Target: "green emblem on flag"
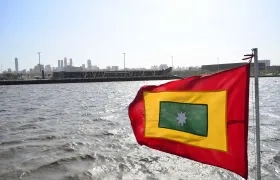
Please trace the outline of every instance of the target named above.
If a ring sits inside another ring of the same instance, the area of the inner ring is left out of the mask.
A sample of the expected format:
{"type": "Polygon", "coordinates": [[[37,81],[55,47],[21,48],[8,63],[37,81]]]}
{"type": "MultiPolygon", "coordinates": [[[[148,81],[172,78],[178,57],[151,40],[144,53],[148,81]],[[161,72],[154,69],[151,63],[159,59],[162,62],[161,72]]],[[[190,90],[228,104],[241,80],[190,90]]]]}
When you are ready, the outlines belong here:
{"type": "Polygon", "coordinates": [[[208,131],[208,105],[206,104],[201,104],[181,103],[175,102],[161,101],[160,104],[159,122],[158,127],[162,128],[166,128],[179,131],[190,133],[196,135],[207,137],[208,131]]]}

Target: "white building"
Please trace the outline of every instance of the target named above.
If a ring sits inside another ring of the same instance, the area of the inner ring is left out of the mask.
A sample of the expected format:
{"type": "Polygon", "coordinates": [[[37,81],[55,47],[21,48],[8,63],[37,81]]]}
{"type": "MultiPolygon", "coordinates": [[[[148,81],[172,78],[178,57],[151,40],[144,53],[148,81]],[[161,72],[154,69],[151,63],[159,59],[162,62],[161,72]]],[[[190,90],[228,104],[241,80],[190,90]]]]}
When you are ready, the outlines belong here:
{"type": "Polygon", "coordinates": [[[95,65],[93,67],[92,65],[92,70],[96,71],[99,70],[99,67],[95,65]]]}
{"type": "Polygon", "coordinates": [[[32,74],[41,74],[40,69],[41,71],[44,70],[44,65],[40,64],[42,65],[37,64],[34,68],[32,72],[34,73],[32,74]],[[41,65],[41,69],[40,67],[41,65]]]}
{"type": "Polygon", "coordinates": [[[45,72],[51,72],[52,70],[50,65],[46,65],[45,68],[45,72]]]}
{"type": "Polygon", "coordinates": [[[64,61],[64,67],[67,67],[67,58],[65,56],[64,61]]]}
{"type": "Polygon", "coordinates": [[[63,66],[64,68],[63,64],[63,60],[61,60],[60,63],[60,67],[61,69],[59,70],[63,70],[63,66]]]}
{"type": "Polygon", "coordinates": [[[270,60],[260,60],[257,62],[261,63],[265,63],[266,68],[268,66],[270,66],[270,60]]]}
{"type": "Polygon", "coordinates": [[[89,58],[87,61],[87,67],[89,70],[93,68],[92,67],[91,60],[89,58]]]}
{"type": "Polygon", "coordinates": [[[169,68],[168,67],[168,65],[166,64],[161,64],[159,67],[160,70],[165,69],[169,68]]]}
{"type": "Polygon", "coordinates": [[[71,57],[69,60],[69,61],[71,68],[73,66],[73,62],[71,57]]]}
{"type": "Polygon", "coordinates": [[[150,67],[152,68],[150,69],[154,70],[158,70],[159,69],[158,66],[154,65],[150,67]]]}
{"type": "Polygon", "coordinates": [[[119,69],[119,67],[117,66],[112,66],[111,69],[113,71],[118,71],[119,69]]]}

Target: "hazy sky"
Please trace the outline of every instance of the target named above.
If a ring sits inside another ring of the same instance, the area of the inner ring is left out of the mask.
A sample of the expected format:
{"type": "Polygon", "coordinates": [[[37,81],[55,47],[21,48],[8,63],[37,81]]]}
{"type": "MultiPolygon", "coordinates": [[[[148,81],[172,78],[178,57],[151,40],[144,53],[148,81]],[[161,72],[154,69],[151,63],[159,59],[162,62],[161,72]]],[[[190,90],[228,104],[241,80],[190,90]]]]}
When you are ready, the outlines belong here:
{"type": "Polygon", "coordinates": [[[253,47],[259,48],[259,59],[270,59],[272,64],[280,66],[280,0],[98,0],[0,0],[0,62],[5,70],[10,67],[14,70],[14,58],[18,56],[20,69],[34,67],[38,62],[38,51],[41,51],[41,63],[57,66],[57,60],[65,57],[73,59],[74,65],[79,66],[86,63],[86,59],[91,59],[93,64],[103,68],[109,65],[117,65],[123,68],[123,52],[126,52],[126,67],[149,67],[155,64],[167,64],[171,66],[171,56],[174,56],[174,66],[189,66],[216,63],[219,56],[219,63],[240,62],[244,54],[249,53],[253,47]]]}

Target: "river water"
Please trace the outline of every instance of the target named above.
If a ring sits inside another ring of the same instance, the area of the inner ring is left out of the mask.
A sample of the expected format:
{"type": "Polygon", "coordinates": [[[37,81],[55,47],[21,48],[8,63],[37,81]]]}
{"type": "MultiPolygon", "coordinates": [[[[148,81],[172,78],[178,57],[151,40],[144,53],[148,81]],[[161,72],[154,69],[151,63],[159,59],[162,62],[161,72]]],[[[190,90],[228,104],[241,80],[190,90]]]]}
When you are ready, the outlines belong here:
{"type": "MultiPolygon", "coordinates": [[[[13,180],[17,179],[28,180],[89,180],[93,179],[154,180],[179,180],[242,179],[236,175],[223,169],[203,164],[138,145],[133,134],[128,116],[128,106],[141,86],[147,84],[160,84],[167,81],[143,81],[141,82],[120,82],[100,83],[66,84],[27,85],[17,86],[0,86],[0,180],[13,180]]],[[[263,179],[280,179],[280,78],[260,78],[261,147],[262,157],[262,173],[263,179]]],[[[253,93],[251,84],[250,111],[249,144],[248,150],[249,160],[250,179],[255,179],[255,150],[253,102],[253,93]]],[[[253,84],[253,78],[250,83],[253,84]]]]}

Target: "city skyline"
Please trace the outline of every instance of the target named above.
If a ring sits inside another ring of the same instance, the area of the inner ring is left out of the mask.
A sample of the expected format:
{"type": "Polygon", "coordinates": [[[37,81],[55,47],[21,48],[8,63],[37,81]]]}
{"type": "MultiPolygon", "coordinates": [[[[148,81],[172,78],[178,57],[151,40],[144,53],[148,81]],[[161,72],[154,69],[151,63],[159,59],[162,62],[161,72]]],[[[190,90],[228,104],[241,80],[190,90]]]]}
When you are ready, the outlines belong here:
{"type": "MultiPolygon", "coordinates": [[[[217,64],[206,64],[199,66],[176,66],[178,67],[173,66],[173,56],[171,56],[172,64],[172,66],[166,65],[168,64],[152,65],[151,67],[147,68],[143,67],[139,68],[134,68],[126,67],[125,64],[125,53],[123,53],[124,55],[124,67],[122,68],[118,66],[110,65],[105,68],[100,67],[96,65],[92,65],[91,60],[89,59],[87,60],[87,64],[83,64],[79,66],[75,66],[74,67],[72,58],[67,59],[65,56],[62,60],[58,60],[57,65],[58,66],[53,66],[49,64],[43,65],[45,64],[40,64],[40,52],[38,52],[39,58],[39,63],[34,66],[34,68],[23,69],[19,69],[19,62],[17,56],[15,59],[15,69],[9,68],[8,69],[3,71],[3,72],[7,73],[23,73],[40,74],[41,70],[43,70],[48,73],[52,72],[65,71],[71,72],[80,71],[97,71],[101,70],[116,71],[127,69],[128,70],[137,70],[135,69],[142,70],[149,70],[147,69],[154,70],[159,70],[166,69],[170,67],[171,67],[176,71],[181,70],[186,70],[190,69],[195,70],[201,69],[204,65],[204,67],[213,66],[219,67],[219,66],[223,67],[224,66],[228,67],[232,65],[233,64],[238,65],[236,64],[244,63],[244,61],[237,63],[219,63],[219,59],[217,64]]],[[[266,67],[271,67],[274,69],[279,69],[280,66],[275,65],[271,64],[271,60],[264,59],[266,60],[259,60],[259,63],[264,63],[266,67]]],[[[1,71],[0,73],[2,73],[2,68],[1,66],[1,71]]]]}
{"type": "MultiPolygon", "coordinates": [[[[147,68],[143,67],[137,68],[129,67],[125,67],[125,59],[123,60],[124,62],[124,66],[123,68],[118,66],[113,65],[109,65],[105,67],[100,67],[97,65],[93,65],[91,59],[89,59],[84,63],[80,65],[76,66],[73,65],[73,59],[71,58],[64,57],[63,59],[57,60],[57,65],[51,65],[47,63],[45,64],[41,63],[39,57],[39,62],[32,67],[25,69],[20,69],[19,66],[19,58],[15,57],[14,60],[15,65],[14,63],[15,68],[8,68],[3,70],[3,72],[13,72],[17,73],[24,72],[29,72],[31,73],[33,71],[37,73],[41,72],[42,69],[46,72],[59,71],[70,71],[89,70],[93,70],[91,71],[98,70],[113,70],[134,69],[165,69],[172,66],[166,65],[168,64],[152,65],[153,66],[147,68]]],[[[38,54],[41,58],[41,52],[38,52],[38,54]]],[[[2,72],[2,68],[0,72],[1,74],[2,72]]]]}
{"type": "MultiPolygon", "coordinates": [[[[74,59],[65,57],[62,59],[56,60],[59,61],[59,65],[57,61],[56,66],[55,64],[45,63],[40,62],[40,64],[45,66],[47,65],[49,66],[58,68],[62,66],[63,67],[65,67],[65,63],[66,61],[66,66],[69,65],[75,67],[89,66],[89,60],[90,60],[90,65],[91,67],[95,67],[96,66],[101,69],[105,69],[109,66],[116,66],[116,65],[109,64],[104,67],[101,67],[97,65],[99,64],[92,64],[92,60],[91,59],[87,59],[85,62],[79,65],[76,64],[78,63],[73,64],[73,60],[74,59]]],[[[0,69],[0,74],[2,71],[7,71],[7,69],[10,69],[15,72],[23,70],[30,70],[28,69],[35,67],[33,66],[39,65],[39,61],[32,66],[33,67],[21,68],[19,64],[20,59],[17,57],[15,57],[14,60],[16,59],[17,63],[14,64],[14,67],[17,66],[17,71],[16,68],[9,67],[5,69],[0,69]]],[[[132,69],[137,69],[143,68],[150,69],[153,67],[163,65],[163,64],[169,66],[167,67],[172,67],[173,57],[174,56],[171,56],[170,63],[163,63],[156,65],[158,64],[152,64],[148,67],[127,67],[125,68],[132,69]]],[[[185,66],[179,66],[179,65],[175,67],[189,67],[193,65],[185,66]]],[[[121,70],[122,69],[125,67],[118,66],[121,70]]],[[[125,63],[123,59],[123,66],[124,66],[125,63]]]]}
{"type": "Polygon", "coordinates": [[[171,56],[174,56],[174,67],[181,66],[199,66],[205,64],[240,62],[243,56],[254,47],[259,48],[259,59],[270,59],[272,65],[280,65],[280,37],[276,35],[280,30],[280,22],[276,20],[279,15],[277,7],[280,7],[280,1],[272,0],[258,2],[252,1],[222,1],[217,0],[200,2],[181,0],[174,1],[164,0],[145,0],[137,2],[125,0],[115,1],[106,0],[102,1],[86,0],[81,3],[73,0],[50,1],[10,0],[0,2],[0,24],[2,28],[0,32],[0,63],[3,69],[14,68],[14,58],[18,57],[23,63],[19,63],[19,69],[28,69],[38,62],[38,51],[41,51],[41,63],[55,66],[58,59],[65,57],[73,59],[73,65],[77,66],[86,63],[86,59],[91,59],[93,64],[103,67],[110,65],[123,66],[123,53],[126,53],[126,67],[149,67],[155,64],[167,64],[171,66],[171,56]]]}

